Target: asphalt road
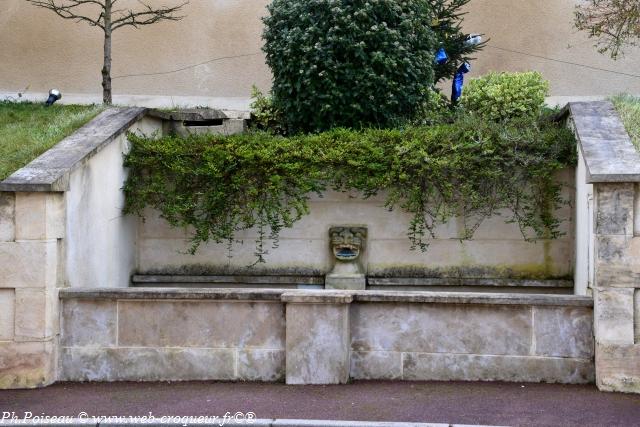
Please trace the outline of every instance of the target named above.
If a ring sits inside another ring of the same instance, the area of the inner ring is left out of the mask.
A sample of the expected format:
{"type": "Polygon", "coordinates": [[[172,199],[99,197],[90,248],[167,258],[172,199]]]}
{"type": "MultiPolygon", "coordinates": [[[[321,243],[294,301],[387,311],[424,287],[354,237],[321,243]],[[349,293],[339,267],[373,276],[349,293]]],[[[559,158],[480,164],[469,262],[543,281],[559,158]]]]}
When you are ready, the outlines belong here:
{"type": "Polygon", "coordinates": [[[151,413],[155,416],[223,415],[227,412],[254,412],[258,418],[320,419],[372,421],[392,421],[525,426],[640,426],[640,395],[599,392],[594,386],[517,383],[459,382],[359,382],[337,386],[289,386],[281,384],[203,382],[155,383],[59,383],[43,389],[0,391],[0,420],[3,412],[15,412],[20,417],[26,410],[36,414],[76,416],[83,411],[90,416],[143,416],[151,413]]]}

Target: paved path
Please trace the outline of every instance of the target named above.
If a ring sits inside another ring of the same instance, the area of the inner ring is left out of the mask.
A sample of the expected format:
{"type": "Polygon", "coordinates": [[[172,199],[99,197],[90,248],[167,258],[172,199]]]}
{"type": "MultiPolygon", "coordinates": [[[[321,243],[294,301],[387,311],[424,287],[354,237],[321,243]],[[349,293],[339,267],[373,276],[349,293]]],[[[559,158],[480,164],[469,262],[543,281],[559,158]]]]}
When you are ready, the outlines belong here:
{"type": "Polygon", "coordinates": [[[635,395],[598,392],[594,386],[502,383],[457,382],[359,382],[338,386],[289,386],[281,384],[202,382],[167,383],[60,383],[43,389],[0,391],[0,420],[4,411],[14,411],[20,416],[25,410],[35,414],[76,416],[85,411],[89,416],[148,415],[150,411],[154,416],[223,415],[227,412],[254,412],[258,418],[319,419],[371,421],[388,421],[527,426],[640,426],[640,395],[635,395]]]}

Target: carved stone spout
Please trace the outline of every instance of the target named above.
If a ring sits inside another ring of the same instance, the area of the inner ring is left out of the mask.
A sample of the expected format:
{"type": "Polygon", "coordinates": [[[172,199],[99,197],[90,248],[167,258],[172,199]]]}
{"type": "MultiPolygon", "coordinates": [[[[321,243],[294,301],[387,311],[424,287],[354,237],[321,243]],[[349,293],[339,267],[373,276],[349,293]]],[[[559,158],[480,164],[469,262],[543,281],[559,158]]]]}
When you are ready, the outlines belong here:
{"type": "Polygon", "coordinates": [[[334,269],[325,277],[325,288],[332,289],[365,290],[366,286],[366,280],[361,263],[361,252],[363,251],[367,232],[366,227],[356,226],[342,226],[338,227],[331,227],[329,231],[331,249],[335,259],[334,269]]]}

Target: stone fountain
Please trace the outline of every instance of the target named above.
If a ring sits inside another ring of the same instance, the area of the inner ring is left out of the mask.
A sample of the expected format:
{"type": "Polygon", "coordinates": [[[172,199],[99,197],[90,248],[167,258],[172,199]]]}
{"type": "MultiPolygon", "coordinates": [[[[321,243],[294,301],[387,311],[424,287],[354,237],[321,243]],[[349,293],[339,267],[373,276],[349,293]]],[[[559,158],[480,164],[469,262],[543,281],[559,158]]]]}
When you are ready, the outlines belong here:
{"type": "Polygon", "coordinates": [[[361,262],[362,258],[361,254],[363,250],[367,231],[366,227],[360,226],[336,226],[329,229],[330,243],[335,262],[333,269],[325,278],[325,289],[364,290],[366,287],[366,279],[361,262]]]}

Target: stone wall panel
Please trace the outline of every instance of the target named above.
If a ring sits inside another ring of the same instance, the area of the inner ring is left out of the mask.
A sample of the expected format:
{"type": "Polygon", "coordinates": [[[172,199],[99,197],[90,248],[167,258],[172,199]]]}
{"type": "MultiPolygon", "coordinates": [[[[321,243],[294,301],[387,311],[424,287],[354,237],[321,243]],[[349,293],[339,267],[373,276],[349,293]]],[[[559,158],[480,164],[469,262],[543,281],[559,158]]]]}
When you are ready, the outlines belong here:
{"type": "Polygon", "coordinates": [[[236,379],[235,367],[236,363],[235,351],[227,349],[189,348],[106,348],[86,347],[70,348],[61,348],[60,360],[62,380],[71,381],[146,381],[231,380],[236,379]]]}
{"type": "Polygon", "coordinates": [[[483,355],[439,354],[413,353],[405,353],[403,361],[403,380],[424,380],[447,381],[455,380],[470,381],[494,381],[539,382],[581,384],[594,382],[595,373],[593,361],[576,359],[508,356],[483,355]]]}
{"type": "Polygon", "coordinates": [[[544,356],[592,359],[594,354],[593,325],[593,311],[589,309],[568,307],[533,307],[535,342],[535,355],[544,356]]]}
{"type": "Polygon", "coordinates": [[[529,355],[531,347],[531,308],[522,306],[496,306],[441,304],[400,304],[372,303],[353,305],[352,310],[352,346],[355,351],[383,351],[447,353],[494,354],[512,354],[529,355]],[[487,339],[488,335],[495,339],[487,339]]]}
{"type": "Polygon", "coordinates": [[[356,380],[395,380],[402,379],[403,361],[402,363],[403,353],[399,352],[375,351],[368,352],[358,351],[352,351],[351,357],[350,377],[356,380]]]}
{"type": "Polygon", "coordinates": [[[107,347],[116,345],[117,337],[117,302],[110,300],[68,300],[62,307],[61,321],[63,322],[61,341],[61,345],[65,347],[82,346],[100,346],[107,347]]]}
{"type": "Polygon", "coordinates": [[[634,340],[634,303],[633,298],[634,292],[634,288],[605,288],[603,289],[597,289],[594,294],[594,322],[596,339],[598,343],[607,344],[633,344],[634,340]]]}
{"type": "Polygon", "coordinates": [[[633,210],[634,206],[635,189],[633,183],[609,183],[607,184],[599,184],[595,187],[596,207],[596,233],[599,235],[619,235],[632,236],[634,216],[633,210]]]}
{"type": "Polygon", "coordinates": [[[238,380],[247,381],[274,382],[284,381],[285,377],[286,354],[284,350],[256,349],[242,349],[238,351],[238,380]]]}
{"type": "Polygon", "coordinates": [[[242,302],[198,302],[176,301],[119,301],[118,306],[118,345],[125,347],[208,347],[216,348],[259,347],[275,349],[284,349],[284,308],[280,303],[242,302]]]}

